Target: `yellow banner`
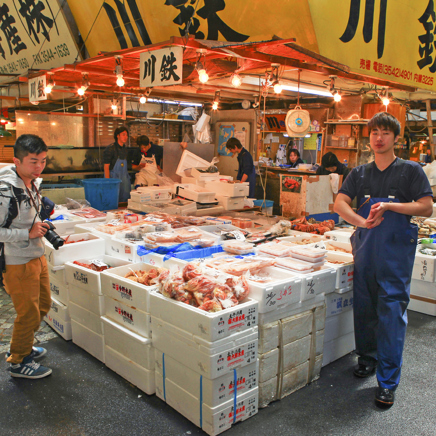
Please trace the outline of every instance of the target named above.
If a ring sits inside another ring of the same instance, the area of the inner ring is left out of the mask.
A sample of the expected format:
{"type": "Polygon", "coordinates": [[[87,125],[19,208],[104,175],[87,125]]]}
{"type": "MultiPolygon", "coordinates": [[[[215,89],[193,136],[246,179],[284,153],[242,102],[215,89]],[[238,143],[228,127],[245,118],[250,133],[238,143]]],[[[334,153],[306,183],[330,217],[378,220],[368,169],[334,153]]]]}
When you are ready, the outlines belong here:
{"type": "Polygon", "coordinates": [[[320,54],[341,63],[348,65],[354,72],[431,90],[436,89],[435,73],[436,69],[436,52],[434,44],[436,29],[436,3],[432,0],[374,0],[370,1],[352,0],[309,0],[312,19],[317,38],[320,54]]]}
{"type": "Polygon", "coordinates": [[[203,39],[238,42],[270,40],[274,35],[284,39],[297,38],[296,43],[318,53],[318,48],[311,18],[308,0],[282,0],[268,4],[264,2],[249,0],[170,0],[105,0],[102,5],[102,0],[81,1],[70,1],[69,5],[89,53],[93,58],[101,51],[114,51],[126,48],[151,44],[167,41],[172,36],[194,35],[198,39],[203,39]]]}

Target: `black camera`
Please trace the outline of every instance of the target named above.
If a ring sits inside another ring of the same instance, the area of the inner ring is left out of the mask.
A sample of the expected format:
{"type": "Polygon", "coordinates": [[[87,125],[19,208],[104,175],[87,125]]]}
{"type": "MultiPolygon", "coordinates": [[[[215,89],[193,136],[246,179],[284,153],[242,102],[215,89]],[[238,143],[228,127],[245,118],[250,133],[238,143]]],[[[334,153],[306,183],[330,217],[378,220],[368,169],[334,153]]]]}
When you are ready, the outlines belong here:
{"type": "Polygon", "coordinates": [[[43,222],[49,225],[49,228],[45,234],[44,237],[51,243],[55,250],[58,250],[65,242],[65,240],[63,239],[54,231],[55,227],[50,221],[47,220],[43,221],[43,222]]]}

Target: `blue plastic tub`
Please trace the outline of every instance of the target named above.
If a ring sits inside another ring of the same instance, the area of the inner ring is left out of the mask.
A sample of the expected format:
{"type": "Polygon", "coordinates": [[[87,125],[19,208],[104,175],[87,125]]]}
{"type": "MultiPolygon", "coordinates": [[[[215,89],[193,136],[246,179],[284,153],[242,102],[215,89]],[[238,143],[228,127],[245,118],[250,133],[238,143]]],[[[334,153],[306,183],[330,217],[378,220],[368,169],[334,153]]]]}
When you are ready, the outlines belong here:
{"type": "Polygon", "coordinates": [[[120,179],[94,178],[92,179],[86,179],[82,181],[84,187],[86,200],[90,203],[92,207],[101,211],[114,209],[118,209],[119,191],[120,179]]]}
{"type": "Polygon", "coordinates": [[[272,215],[273,213],[273,209],[274,201],[270,200],[254,200],[254,206],[262,206],[262,210],[268,214],[268,215],[272,215]]]}

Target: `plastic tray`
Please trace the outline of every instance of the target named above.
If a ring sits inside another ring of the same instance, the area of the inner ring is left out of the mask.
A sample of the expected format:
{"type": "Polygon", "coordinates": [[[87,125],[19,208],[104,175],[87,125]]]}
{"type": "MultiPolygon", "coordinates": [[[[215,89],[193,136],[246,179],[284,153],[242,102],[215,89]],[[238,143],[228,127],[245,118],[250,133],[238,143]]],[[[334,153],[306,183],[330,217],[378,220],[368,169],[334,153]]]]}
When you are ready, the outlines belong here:
{"type": "Polygon", "coordinates": [[[326,251],[327,250],[313,247],[297,247],[295,246],[290,248],[291,254],[292,256],[296,255],[298,255],[294,257],[300,258],[303,257],[303,261],[304,260],[312,262],[316,262],[320,259],[325,257],[326,253],[326,251]],[[296,257],[299,256],[301,257],[296,257]]]}
{"type": "Polygon", "coordinates": [[[229,253],[241,255],[252,253],[254,252],[254,244],[248,243],[241,241],[227,240],[229,241],[224,241],[222,245],[224,251],[228,252],[229,253]],[[241,247],[239,248],[236,247],[241,247]]]}

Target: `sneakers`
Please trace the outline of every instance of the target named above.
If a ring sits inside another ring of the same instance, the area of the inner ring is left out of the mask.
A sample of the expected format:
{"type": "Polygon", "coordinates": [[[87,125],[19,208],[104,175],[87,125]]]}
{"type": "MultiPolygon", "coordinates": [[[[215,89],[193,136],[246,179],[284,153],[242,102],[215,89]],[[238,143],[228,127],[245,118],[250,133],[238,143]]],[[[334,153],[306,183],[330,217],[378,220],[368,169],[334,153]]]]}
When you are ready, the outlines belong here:
{"type": "MultiPolygon", "coordinates": [[[[47,350],[45,348],[41,347],[32,347],[32,351],[28,357],[32,358],[30,359],[35,359],[39,358],[43,356],[47,353],[47,350]]],[[[6,354],[6,359],[11,355],[10,351],[9,353],[8,351],[6,354]]]]}
{"type": "Polygon", "coordinates": [[[22,378],[37,379],[43,378],[51,374],[52,370],[49,368],[42,366],[34,361],[31,355],[28,355],[20,364],[10,365],[8,371],[12,377],[22,378]]]}

